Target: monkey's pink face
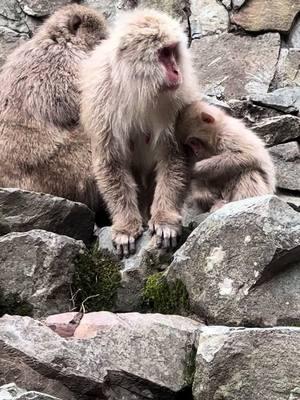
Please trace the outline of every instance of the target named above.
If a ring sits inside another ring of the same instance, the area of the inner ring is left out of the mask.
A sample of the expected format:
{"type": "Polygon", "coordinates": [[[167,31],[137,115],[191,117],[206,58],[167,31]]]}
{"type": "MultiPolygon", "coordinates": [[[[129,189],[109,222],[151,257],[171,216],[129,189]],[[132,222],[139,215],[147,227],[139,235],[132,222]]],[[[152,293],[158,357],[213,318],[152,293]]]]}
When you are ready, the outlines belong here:
{"type": "Polygon", "coordinates": [[[164,71],[165,77],[165,81],[163,85],[162,89],[167,90],[177,90],[182,83],[182,74],[180,70],[179,63],[179,43],[174,43],[169,45],[165,46],[158,50],[158,59],[164,71]]]}

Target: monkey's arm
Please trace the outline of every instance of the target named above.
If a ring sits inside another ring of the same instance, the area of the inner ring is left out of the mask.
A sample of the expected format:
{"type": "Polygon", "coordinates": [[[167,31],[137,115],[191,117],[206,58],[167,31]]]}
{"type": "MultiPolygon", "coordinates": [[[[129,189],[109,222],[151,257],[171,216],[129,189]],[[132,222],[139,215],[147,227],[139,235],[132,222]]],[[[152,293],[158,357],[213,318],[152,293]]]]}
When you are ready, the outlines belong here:
{"type": "Polygon", "coordinates": [[[116,247],[118,255],[122,258],[122,255],[127,256],[131,253],[135,253],[135,240],[142,232],[142,219],[138,208],[137,191],[137,185],[126,163],[122,161],[122,156],[116,152],[116,146],[110,144],[104,151],[99,148],[97,153],[97,146],[95,150],[97,155],[94,157],[94,170],[100,192],[103,197],[112,218],[113,225],[112,228],[112,239],[116,247]]]}
{"type": "Polygon", "coordinates": [[[202,179],[208,180],[225,179],[232,178],[238,175],[244,171],[259,167],[256,159],[250,155],[240,152],[230,152],[228,151],[211,157],[207,159],[197,162],[194,167],[194,173],[197,177],[201,176],[202,179]]]}
{"type": "Polygon", "coordinates": [[[149,222],[149,228],[152,233],[156,232],[158,247],[163,246],[164,248],[175,247],[177,243],[177,237],[180,233],[181,227],[181,210],[185,197],[189,178],[188,174],[187,161],[181,148],[178,147],[176,143],[170,143],[164,150],[160,161],[158,162],[156,172],[156,185],[153,202],[151,208],[151,218],[149,222]]]}

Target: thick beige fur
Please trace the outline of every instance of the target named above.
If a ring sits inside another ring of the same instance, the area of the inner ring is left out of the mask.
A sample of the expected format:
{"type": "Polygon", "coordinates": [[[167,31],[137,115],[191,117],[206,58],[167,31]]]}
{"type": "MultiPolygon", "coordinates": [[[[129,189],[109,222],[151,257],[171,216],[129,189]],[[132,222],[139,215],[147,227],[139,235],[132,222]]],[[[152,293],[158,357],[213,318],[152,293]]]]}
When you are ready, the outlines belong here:
{"type": "Polygon", "coordinates": [[[80,97],[78,81],[80,64],[87,56],[90,51],[107,36],[105,19],[101,14],[80,5],[69,5],[55,12],[40,28],[33,38],[15,50],[8,58],[0,74],[1,95],[0,100],[0,187],[18,187],[24,189],[49,193],[85,203],[94,209],[98,207],[100,197],[92,174],[90,140],[84,136],[79,123],[80,97]]]}
{"type": "Polygon", "coordinates": [[[191,154],[190,159],[193,170],[193,178],[191,184],[191,198],[204,211],[221,207],[225,203],[250,197],[274,193],[275,189],[275,169],[269,153],[261,139],[257,137],[255,133],[246,127],[243,122],[227,115],[223,110],[202,101],[196,101],[184,109],[178,120],[176,130],[182,142],[186,144],[193,138],[200,139],[203,144],[201,152],[197,157],[191,154]],[[213,117],[213,122],[207,123],[205,120],[208,116],[213,117]]]}
{"type": "Polygon", "coordinates": [[[113,220],[113,239],[121,252],[134,251],[134,241],[142,232],[143,215],[149,214],[139,199],[146,198],[151,206],[150,228],[155,231],[159,239],[167,246],[172,238],[174,243],[179,230],[181,218],[180,214],[187,180],[183,153],[174,135],[174,126],[177,113],[186,104],[192,100],[196,85],[184,34],[178,22],[164,14],[149,9],[141,10],[137,9],[124,15],[116,21],[116,28],[112,30],[109,39],[98,47],[84,65],[82,75],[82,121],[85,129],[92,139],[93,165],[99,188],[105,200],[113,220]],[[173,43],[179,43],[180,58],[179,63],[183,78],[183,82],[177,90],[170,91],[162,89],[165,83],[165,73],[158,59],[158,49],[173,43]]]}

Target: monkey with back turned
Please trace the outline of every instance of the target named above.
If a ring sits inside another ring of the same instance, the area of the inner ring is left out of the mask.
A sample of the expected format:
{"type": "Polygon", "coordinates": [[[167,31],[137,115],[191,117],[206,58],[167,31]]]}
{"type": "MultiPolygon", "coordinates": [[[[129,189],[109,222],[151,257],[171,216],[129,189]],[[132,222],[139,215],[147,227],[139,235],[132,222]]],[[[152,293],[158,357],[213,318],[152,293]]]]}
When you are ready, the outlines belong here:
{"type": "Polygon", "coordinates": [[[81,5],[73,4],[64,7],[55,12],[39,29],[32,39],[22,45],[10,54],[0,73],[1,94],[0,99],[0,187],[18,187],[24,189],[49,193],[85,203],[95,211],[99,207],[100,198],[91,167],[91,154],[90,141],[84,134],[79,122],[80,97],[79,86],[79,72],[80,64],[88,55],[107,35],[106,23],[103,15],[81,5]]]}

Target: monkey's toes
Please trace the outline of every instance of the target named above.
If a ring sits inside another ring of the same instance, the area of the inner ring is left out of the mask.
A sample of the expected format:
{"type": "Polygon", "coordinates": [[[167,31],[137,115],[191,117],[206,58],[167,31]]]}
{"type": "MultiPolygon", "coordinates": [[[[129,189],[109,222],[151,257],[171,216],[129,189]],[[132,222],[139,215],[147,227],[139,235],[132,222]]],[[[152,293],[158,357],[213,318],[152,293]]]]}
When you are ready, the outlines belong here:
{"type": "Polygon", "coordinates": [[[174,225],[162,224],[149,224],[149,229],[152,234],[155,234],[156,238],[156,246],[160,248],[168,249],[175,248],[177,245],[177,239],[180,234],[180,227],[174,227],[174,225]]]}
{"type": "Polygon", "coordinates": [[[136,240],[134,236],[121,233],[116,233],[113,238],[113,243],[116,250],[116,252],[119,258],[123,258],[124,257],[128,258],[130,255],[135,253],[136,249],[136,240]]]}

